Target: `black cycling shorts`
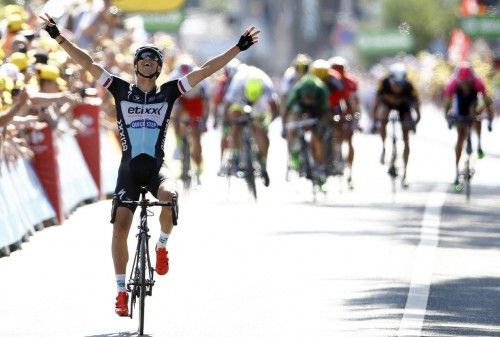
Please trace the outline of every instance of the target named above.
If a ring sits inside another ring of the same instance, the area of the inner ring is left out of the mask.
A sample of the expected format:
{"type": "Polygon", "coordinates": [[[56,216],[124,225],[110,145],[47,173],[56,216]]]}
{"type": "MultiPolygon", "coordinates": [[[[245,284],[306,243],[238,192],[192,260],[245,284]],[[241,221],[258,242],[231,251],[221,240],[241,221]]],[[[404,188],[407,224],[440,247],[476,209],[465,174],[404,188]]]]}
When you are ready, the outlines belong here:
{"type": "Polygon", "coordinates": [[[386,108],[386,113],[388,114],[384,116],[382,120],[387,121],[388,115],[392,109],[398,111],[399,119],[401,121],[406,121],[411,120],[411,105],[407,102],[396,105],[384,102],[383,104],[386,108]]]}
{"type": "MultiPolygon", "coordinates": [[[[112,203],[111,218],[110,223],[114,223],[116,215],[116,211],[118,207],[125,207],[129,209],[134,213],[137,206],[120,204],[120,200],[139,200],[140,194],[140,186],[135,180],[131,172],[129,165],[130,161],[122,161],[119,168],[117,181],[114,195],[112,203]]],[[[159,186],[167,182],[167,190],[173,194],[177,194],[175,182],[171,177],[169,170],[166,166],[162,166],[157,173],[152,177],[147,185],[148,190],[156,199],[159,186]]]]}

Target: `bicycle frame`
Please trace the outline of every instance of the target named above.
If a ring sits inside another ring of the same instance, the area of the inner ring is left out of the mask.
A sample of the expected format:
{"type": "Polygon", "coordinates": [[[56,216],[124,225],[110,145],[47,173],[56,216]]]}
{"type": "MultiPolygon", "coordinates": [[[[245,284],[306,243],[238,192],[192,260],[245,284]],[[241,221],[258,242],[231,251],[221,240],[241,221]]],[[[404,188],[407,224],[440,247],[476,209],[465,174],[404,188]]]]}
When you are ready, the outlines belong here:
{"type": "Polygon", "coordinates": [[[138,329],[139,335],[143,334],[144,330],[145,296],[152,296],[152,289],[154,285],[154,269],[151,264],[149,249],[149,230],[147,222],[148,212],[148,207],[157,206],[164,206],[171,207],[172,213],[173,224],[177,225],[178,212],[176,196],[174,196],[171,202],[164,202],[160,201],[154,202],[150,202],[146,197],[147,190],[146,187],[140,187],[140,194],[141,196],[139,201],[120,201],[121,204],[139,206],[141,210],[140,215],[140,222],[138,228],[138,234],[136,235],[138,239],[137,246],[127,287],[127,291],[131,293],[130,300],[130,312],[129,317],[133,319],[133,312],[137,298],[139,298],[139,322],[138,329]]]}
{"type": "Polygon", "coordinates": [[[392,190],[394,194],[396,191],[396,179],[398,176],[398,169],[396,164],[398,152],[397,151],[397,144],[396,127],[396,123],[398,120],[397,112],[391,110],[389,118],[389,122],[391,123],[392,135],[391,134],[392,149],[391,158],[389,166],[388,173],[391,178],[392,184],[392,190]]]}

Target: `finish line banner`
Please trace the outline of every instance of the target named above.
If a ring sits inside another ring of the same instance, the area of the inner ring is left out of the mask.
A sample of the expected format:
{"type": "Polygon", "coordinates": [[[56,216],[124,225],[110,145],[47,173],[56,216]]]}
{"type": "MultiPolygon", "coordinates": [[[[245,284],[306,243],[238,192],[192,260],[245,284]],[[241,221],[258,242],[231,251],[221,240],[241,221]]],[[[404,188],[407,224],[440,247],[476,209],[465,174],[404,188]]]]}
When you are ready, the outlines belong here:
{"type": "Polygon", "coordinates": [[[121,10],[127,12],[166,12],[179,9],[185,4],[185,0],[154,1],[133,0],[114,0],[113,3],[121,10]]]}

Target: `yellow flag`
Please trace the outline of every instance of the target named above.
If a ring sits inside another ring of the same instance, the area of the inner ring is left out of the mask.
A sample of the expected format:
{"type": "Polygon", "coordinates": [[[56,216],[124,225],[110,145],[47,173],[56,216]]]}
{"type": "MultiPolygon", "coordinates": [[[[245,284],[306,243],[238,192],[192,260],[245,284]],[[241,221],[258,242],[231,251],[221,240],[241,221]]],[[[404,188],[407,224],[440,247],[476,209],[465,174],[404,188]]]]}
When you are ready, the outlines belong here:
{"type": "Polygon", "coordinates": [[[162,12],[176,10],[183,6],[186,0],[167,0],[155,1],[133,0],[114,0],[114,4],[121,10],[127,12],[162,12]]]}

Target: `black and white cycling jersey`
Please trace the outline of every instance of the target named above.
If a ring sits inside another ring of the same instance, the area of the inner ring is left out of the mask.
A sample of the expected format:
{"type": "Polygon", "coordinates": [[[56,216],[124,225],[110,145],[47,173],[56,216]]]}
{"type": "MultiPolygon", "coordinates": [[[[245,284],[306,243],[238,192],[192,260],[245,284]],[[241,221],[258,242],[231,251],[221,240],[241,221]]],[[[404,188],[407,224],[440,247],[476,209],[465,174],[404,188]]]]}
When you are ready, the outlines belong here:
{"type": "Polygon", "coordinates": [[[137,86],[104,71],[102,75],[97,82],[104,86],[114,97],[116,109],[118,128],[122,146],[122,161],[128,161],[143,153],[155,158],[159,164],[163,161],[165,136],[169,121],[172,108],[176,99],[191,89],[186,77],[167,82],[149,92],[142,92],[137,86]]]}

